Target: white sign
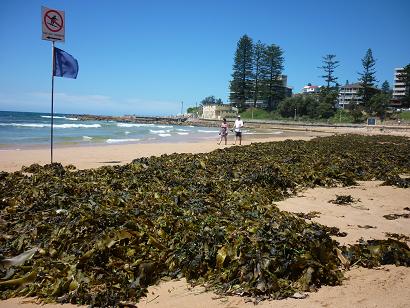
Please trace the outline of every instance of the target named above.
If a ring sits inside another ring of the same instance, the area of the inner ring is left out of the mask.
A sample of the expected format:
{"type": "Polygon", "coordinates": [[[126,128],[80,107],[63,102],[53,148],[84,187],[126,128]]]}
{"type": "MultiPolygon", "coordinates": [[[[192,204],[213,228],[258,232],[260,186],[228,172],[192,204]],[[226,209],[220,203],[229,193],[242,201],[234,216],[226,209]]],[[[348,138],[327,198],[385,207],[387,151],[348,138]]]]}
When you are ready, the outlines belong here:
{"type": "Polygon", "coordinates": [[[65,24],[64,11],[55,10],[44,7],[42,7],[42,12],[41,16],[42,22],[42,40],[59,41],[64,42],[65,38],[65,24]]]}

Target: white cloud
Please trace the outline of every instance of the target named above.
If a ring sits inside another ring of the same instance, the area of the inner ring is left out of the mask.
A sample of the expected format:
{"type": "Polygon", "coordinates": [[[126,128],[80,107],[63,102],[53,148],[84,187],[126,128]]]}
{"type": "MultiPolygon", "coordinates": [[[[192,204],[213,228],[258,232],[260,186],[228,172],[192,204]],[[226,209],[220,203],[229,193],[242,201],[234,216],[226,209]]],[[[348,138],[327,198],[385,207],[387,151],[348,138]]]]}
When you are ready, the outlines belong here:
{"type": "MultiPolygon", "coordinates": [[[[56,92],[58,93],[54,93],[54,100],[67,103],[78,103],[83,104],[81,103],[103,104],[110,103],[111,101],[111,97],[103,95],[96,94],[88,95],[75,95],[64,93],[56,92]]],[[[50,93],[42,92],[34,92],[29,94],[35,97],[42,98],[46,98],[51,99],[51,95],[50,93]]]]}

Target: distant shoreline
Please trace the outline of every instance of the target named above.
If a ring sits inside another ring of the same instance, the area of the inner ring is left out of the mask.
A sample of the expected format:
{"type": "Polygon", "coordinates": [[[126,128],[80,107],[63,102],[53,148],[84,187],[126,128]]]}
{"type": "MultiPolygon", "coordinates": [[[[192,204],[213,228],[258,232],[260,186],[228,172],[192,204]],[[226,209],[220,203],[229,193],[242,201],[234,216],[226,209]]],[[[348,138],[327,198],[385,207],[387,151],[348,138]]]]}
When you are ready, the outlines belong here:
{"type": "MultiPolygon", "coordinates": [[[[323,131],[323,129],[330,129],[341,128],[345,129],[364,128],[368,130],[381,130],[386,129],[398,131],[410,131],[410,125],[406,124],[399,125],[388,122],[375,125],[368,125],[364,123],[332,123],[334,124],[315,122],[289,121],[271,120],[247,119],[243,119],[247,127],[252,128],[277,128],[289,130],[300,130],[323,131]]],[[[111,121],[137,123],[179,125],[188,125],[210,127],[219,127],[221,120],[219,119],[211,119],[195,118],[183,116],[168,117],[164,116],[137,116],[133,115],[117,116],[82,115],[72,114],[71,116],[77,117],[79,120],[88,121],[111,121]]],[[[227,118],[227,122],[234,122],[235,118],[227,118]]]]}
{"type": "MultiPolygon", "coordinates": [[[[54,136],[54,149],[72,148],[76,147],[89,149],[93,147],[107,147],[111,145],[119,145],[173,144],[211,142],[219,139],[218,132],[221,121],[216,119],[209,119],[178,117],[143,117],[131,115],[123,116],[107,116],[76,114],[56,114],[54,136]]],[[[390,125],[338,124],[317,123],[250,119],[244,119],[245,125],[243,131],[244,140],[252,140],[265,141],[269,139],[278,137],[291,139],[309,136],[325,136],[333,134],[386,134],[410,137],[410,125],[389,123],[390,125]]],[[[0,150],[2,154],[9,151],[35,150],[50,149],[50,119],[43,113],[17,113],[13,119],[13,112],[3,112],[4,115],[0,127],[5,129],[0,132],[0,150]]],[[[234,119],[228,118],[228,124],[231,131],[234,119]]],[[[229,132],[228,139],[233,139],[233,133],[229,132]]]]}

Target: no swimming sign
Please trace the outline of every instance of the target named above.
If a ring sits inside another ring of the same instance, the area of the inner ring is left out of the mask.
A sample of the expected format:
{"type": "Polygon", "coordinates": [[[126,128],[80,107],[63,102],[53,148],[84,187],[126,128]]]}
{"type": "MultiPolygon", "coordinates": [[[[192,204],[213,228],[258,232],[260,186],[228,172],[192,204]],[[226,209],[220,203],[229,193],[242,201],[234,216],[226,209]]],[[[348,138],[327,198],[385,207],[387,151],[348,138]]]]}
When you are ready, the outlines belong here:
{"type": "Polygon", "coordinates": [[[55,10],[44,7],[42,7],[42,12],[41,16],[42,24],[42,40],[57,41],[64,42],[65,38],[65,18],[64,11],[55,10]]]}

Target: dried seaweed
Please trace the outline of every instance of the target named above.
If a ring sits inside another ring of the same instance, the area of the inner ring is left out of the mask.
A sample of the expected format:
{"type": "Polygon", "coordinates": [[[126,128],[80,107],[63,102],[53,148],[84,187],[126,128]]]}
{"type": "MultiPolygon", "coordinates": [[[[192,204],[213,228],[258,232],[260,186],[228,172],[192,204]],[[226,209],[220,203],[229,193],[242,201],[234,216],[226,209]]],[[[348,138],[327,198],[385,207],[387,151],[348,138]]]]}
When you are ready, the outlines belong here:
{"type": "Polygon", "coordinates": [[[13,173],[0,172],[0,259],[9,260],[35,247],[37,251],[22,264],[0,269],[1,277],[7,277],[0,285],[0,299],[15,296],[37,296],[45,300],[97,306],[115,306],[125,302],[136,302],[147,293],[147,287],[163,277],[186,277],[190,282],[205,284],[211,289],[224,294],[252,295],[256,301],[267,298],[284,298],[299,292],[313,290],[322,285],[336,285],[341,283],[343,276],[340,264],[365,260],[361,263],[367,267],[380,262],[408,265],[408,246],[399,242],[389,242],[383,251],[395,251],[388,257],[382,254],[368,256],[365,252],[375,246],[360,245],[352,249],[340,247],[330,236],[336,231],[316,223],[308,223],[292,214],[281,211],[273,204],[307,187],[345,185],[351,185],[360,180],[385,179],[410,172],[410,142],[407,138],[387,136],[353,136],[346,135],[303,141],[290,141],[254,144],[245,147],[224,149],[205,154],[177,154],[137,159],[125,166],[107,166],[96,169],[80,170],[55,164],[42,166],[33,165],[13,173]]]}
{"type": "Polygon", "coordinates": [[[359,199],[355,200],[351,195],[336,195],[336,199],[327,201],[330,203],[333,203],[339,205],[346,205],[358,202],[360,201],[359,199]]]}
{"type": "Polygon", "coordinates": [[[390,264],[394,264],[398,266],[410,266],[410,250],[407,244],[393,239],[389,239],[387,240],[375,240],[363,241],[359,244],[353,245],[348,248],[344,247],[344,254],[349,260],[351,264],[357,264],[369,268],[377,267],[381,265],[390,264]]]}
{"type": "Polygon", "coordinates": [[[310,211],[312,212],[305,213],[301,212],[297,213],[293,213],[297,216],[301,218],[308,219],[306,220],[311,220],[313,218],[321,217],[320,216],[321,213],[317,211],[310,211]]]}
{"type": "Polygon", "coordinates": [[[347,233],[342,231],[340,231],[340,229],[336,227],[330,227],[324,226],[324,227],[327,231],[329,234],[330,235],[338,237],[346,237],[347,235],[347,233]]]}
{"type": "Polygon", "coordinates": [[[377,228],[376,226],[366,225],[358,225],[359,229],[360,228],[366,229],[377,228]]]}
{"type": "Polygon", "coordinates": [[[390,175],[382,184],[382,185],[387,186],[396,186],[400,188],[410,188],[410,179],[409,177],[403,178],[398,175],[390,175]]]}
{"type": "Polygon", "coordinates": [[[404,214],[389,214],[383,215],[384,218],[388,220],[394,220],[400,218],[410,218],[410,214],[406,213],[404,214]]]}
{"type": "Polygon", "coordinates": [[[410,237],[406,235],[402,234],[392,233],[386,232],[385,231],[386,237],[394,239],[401,241],[410,241],[410,237]]]}

